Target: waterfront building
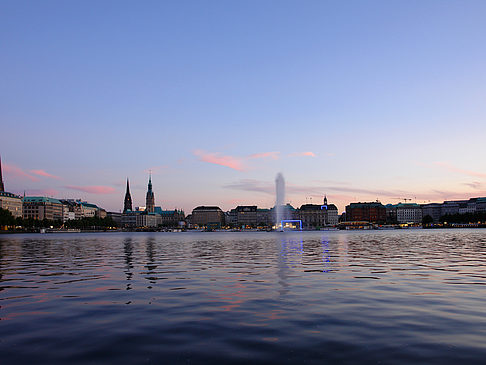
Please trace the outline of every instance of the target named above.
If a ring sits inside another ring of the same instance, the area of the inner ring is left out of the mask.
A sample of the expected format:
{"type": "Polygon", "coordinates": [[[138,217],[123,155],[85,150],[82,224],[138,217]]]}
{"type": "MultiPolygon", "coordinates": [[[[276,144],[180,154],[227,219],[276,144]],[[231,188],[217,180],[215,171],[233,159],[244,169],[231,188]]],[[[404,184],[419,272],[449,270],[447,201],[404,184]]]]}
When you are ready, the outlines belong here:
{"type": "Polygon", "coordinates": [[[96,216],[97,216],[98,211],[100,208],[94,204],[88,203],[89,202],[78,201],[79,204],[81,209],[81,217],[84,218],[92,218],[96,216]]]}
{"type": "Polygon", "coordinates": [[[266,227],[271,226],[272,222],[271,213],[271,209],[265,208],[258,208],[257,211],[257,222],[258,226],[261,226],[266,227]]]}
{"type": "Polygon", "coordinates": [[[352,203],[346,206],[346,221],[358,221],[363,222],[378,223],[380,224],[386,222],[386,208],[381,203],[377,201],[377,202],[352,203]]]}
{"type": "Polygon", "coordinates": [[[133,228],[137,227],[137,217],[142,214],[142,212],[136,211],[127,211],[122,214],[121,221],[121,226],[125,228],[133,228]]]}
{"type": "Polygon", "coordinates": [[[397,219],[398,223],[402,224],[409,223],[422,223],[422,209],[420,205],[413,203],[399,203],[396,208],[397,219]]]}
{"type": "Polygon", "coordinates": [[[441,214],[442,204],[438,203],[428,203],[430,204],[426,204],[422,205],[422,217],[430,216],[432,219],[434,224],[435,223],[439,223],[440,221],[441,214]]]}
{"type": "Polygon", "coordinates": [[[15,218],[22,217],[23,215],[23,204],[22,199],[20,196],[4,191],[0,191],[0,208],[8,210],[15,218]]]}
{"type": "Polygon", "coordinates": [[[256,227],[258,223],[257,218],[257,206],[238,206],[236,207],[236,211],[237,225],[240,227],[256,227]]]}
{"type": "Polygon", "coordinates": [[[219,207],[215,206],[200,206],[193,209],[191,218],[191,222],[193,225],[210,227],[211,228],[219,228],[225,224],[225,219],[224,221],[225,216],[223,211],[219,207]]]}
{"type": "Polygon", "coordinates": [[[23,215],[23,205],[22,198],[19,196],[5,191],[5,188],[2,175],[1,158],[0,159],[0,208],[8,210],[15,218],[22,217],[23,215]]]}
{"type": "MultiPolygon", "coordinates": [[[[281,208],[281,215],[282,213],[281,219],[286,220],[290,220],[299,219],[298,217],[298,213],[297,209],[292,206],[292,205],[288,203],[285,205],[280,206],[281,208]]],[[[277,219],[276,214],[277,214],[276,210],[276,206],[274,206],[274,207],[270,209],[270,218],[273,225],[277,225],[281,222],[276,222],[277,219]]]]}
{"type": "Polygon", "coordinates": [[[397,205],[393,204],[387,204],[386,206],[385,204],[386,214],[386,223],[389,224],[396,224],[397,222],[397,205]]]}
{"type": "Polygon", "coordinates": [[[155,228],[162,224],[162,218],[160,214],[152,213],[146,212],[148,213],[140,214],[136,215],[136,227],[145,228],[155,228]]]}
{"type": "Polygon", "coordinates": [[[132,211],[132,200],[129,187],[129,181],[127,177],[126,192],[124,202],[124,206],[123,213],[124,213],[128,211],[132,211]]]}
{"type": "Polygon", "coordinates": [[[324,200],[323,205],[313,204],[306,204],[301,206],[297,211],[298,217],[302,222],[303,229],[313,229],[328,226],[335,226],[338,222],[338,212],[337,207],[333,204],[328,204],[327,197],[325,197],[324,200]]]}
{"type": "Polygon", "coordinates": [[[146,211],[149,213],[154,213],[155,205],[155,201],[154,194],[152,190],[151,174],[150,174],[149,178],[147,194],[146,195],[146,211]]]}
{"type": "Polygon", "coordinates": [[[476,203],[476,211],[479,212],[486,212],[486,197],[480,197],[482,198],[477,198],[476,203]]]}
{"type": "Polygon", "coordinates": [[[176,209],[172,210],[163,210],[159,208],[161,207],[156,207],[156,214],[159,214],[161,218],[161,222],[162,226],[167,227],[181,227],[185,225],[185,216],[184,211],[176,209]]]}
{"type": "Polygon", "coordinates": [[[63,204],[58,200],[53,198],[43,197],[23,197],[23,218],[25,219],[44,220],[42,219],[53,220],[63,220],[63,204]]]}
{"type": "Polygon", "coordinates": [[[123,214],[119,212],[107,212],[107,217],[111,218],[117,225],[118,226],[122,226],[122,216],[123,214]]]}
{"type": "Polygon", "coordinates": [[[236,208],[234,208],[227,212],[225,212],[225,224],[228,226],[232,227],[236,227],[237,225],[237,215],[236,208]]]}
{"type": "Polygon", "coordinates": [[[442,216],[447,215],[451,215],[458,214],[459,212],[459,202],[457,201],[445,201],[442,203],[441,210],[441,214],[442,216]]]}

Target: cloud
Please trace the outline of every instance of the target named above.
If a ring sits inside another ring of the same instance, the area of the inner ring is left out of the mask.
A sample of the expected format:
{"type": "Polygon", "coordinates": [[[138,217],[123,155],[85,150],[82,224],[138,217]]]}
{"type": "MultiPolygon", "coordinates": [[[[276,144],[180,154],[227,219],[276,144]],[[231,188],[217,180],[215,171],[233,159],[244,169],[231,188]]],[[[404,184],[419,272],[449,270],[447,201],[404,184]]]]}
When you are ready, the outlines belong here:
{"type": "Polygon", "coordinates": [[[312,152],[308,151],[306,152],[299,152],[290,154],[289,156],[296,157],[316,157],[316,154],[312,152]]]}
{"type": "Polygon", "coordinates": [[[198,157],[200,161],[228,167],[235,170],[240,171],[245,170],[243,162],[241,158],[230,156],[221,155],[218,153],[213,153],[201,150],[194,150],[194,155],[198,157]]]}
{"type": "Polygon", "coordinates": [[[65,188],[79,191],[92,194],[111,194],[117,191],[113,187],[107,186],[78,186],[68,185],[63,187],[65,187],[65,188]]]}
{"type": "Polygon", "coordinates": [[[486,178],[486,173],[477,172],[469,170],[462,169],[445,162],[435,162],[434,164],[443,168],[451,172],[453,172],[475,177],[486,178]]]}
{"type": "Polygon", "coordinates": [[[43,170],[30,170],[31,173],[40,176],[55,179],[62,179],[58,176],[50,174],[43,170]]]}
{"type": "MultiPolygon", "coordinates": [[[[379,197],[379,196],[386,197],[400,197],[409,195],[408,193],[401,190],[390,190],[368,189],[340,186],[319,186],[299,185],[295,185],[287,183],[286,186],[286,192],[292,194],[302,194],[306,196],[321,196],[326,193],[335,192],[353,194],[361,194],[379,197]]],[[[236,182],[224,185],[223,188],[238,190],[249,191],[270,194],[275,194],[275,186],[272,182],[264,181],[260,181],[252,179],[243,179],[236,182]]]]}
{"type": "Polygon", "coordinates": [[[263,193],[270,194],[275,194],[275,185],[269,182],[264,182],[252,179],[243,179],[239,181],[222,186],[223,188],[246,191],[263,193]]]}
{"type": "Polygon", "coordinates": [[[35,182],[40,180],[35,176],[33,176],[25,172],[20,168],[14,165],[6,164],[5,163],[1,166],[6,174],[9,174],[16,177],[25,178],[35,182]]]}
{"type": "Polygon", "coordinates": [[[273,151],[275,152],[268,152],[252,154],[253,155],[248,156],[249,159],[254,159],[269,158],[275,160],[277,160],[279,157],[280,152],[273,151]]]}
{"type": "Polygon", "coordinates": [[[477,181],[474,181],[469,183],[464,183],[462,184],[468,186],[473,189],[478,190],[482,188],[484,184],[480,182],[477,181]]]}

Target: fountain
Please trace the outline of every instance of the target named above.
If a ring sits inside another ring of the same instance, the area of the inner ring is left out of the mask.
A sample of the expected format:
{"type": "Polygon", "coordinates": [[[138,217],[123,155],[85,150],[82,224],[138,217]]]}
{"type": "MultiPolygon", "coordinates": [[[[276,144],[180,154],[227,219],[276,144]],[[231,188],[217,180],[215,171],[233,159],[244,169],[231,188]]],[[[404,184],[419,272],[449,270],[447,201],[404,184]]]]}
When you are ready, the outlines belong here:
{"type": "Polygon", "coordinates": [[[285,198],[285,182],[282,173],[278,173],[275,180],[276,186],[276,192],[275,215],[276,216],[275,223],[276,229],[283,230],[281,222],[284,217],[284,213],[285,205],[284,206],[285,198]]]}
{"type": "Polygon", "coordinates": [[[301,231],[302,229],[302,221],[297,219],[289,219],[290,214],[289,213],[287,205],[285,203],[285,182],[282,173],[278,173],[275,180],[276,186],[276,192],[275,215],[275,229],[279,231],[284,231],[285,226],[284,225],[298,224],[301,231]]]}

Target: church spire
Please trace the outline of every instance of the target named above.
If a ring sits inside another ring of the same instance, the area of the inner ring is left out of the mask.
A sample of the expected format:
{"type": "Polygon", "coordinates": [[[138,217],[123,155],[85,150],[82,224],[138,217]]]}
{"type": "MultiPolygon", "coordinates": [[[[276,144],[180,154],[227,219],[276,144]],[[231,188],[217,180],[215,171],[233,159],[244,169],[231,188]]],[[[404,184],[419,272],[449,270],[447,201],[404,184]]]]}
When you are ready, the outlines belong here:
{"type": "Polygon", "coordinates": [[[155,201],[154,194],[152,190],[151,171],[149,177],[148,190],[146,196],[146,211],[149,213],[153,213],[155,210],[155,201]]]}
{"type": "Polygon", "coordinates": [[[1,161],[1,155],[0,157],[0,192],[4,192],[5,191],[4,186],[2,174],[1,161]]]}
{"type": "Polygon", "coordinates": [[[127,179],[126,192],[124,202],[124,208],[123,212],[125,213],[132,210],[132,201],[130,192],[129,187],[129,181],[127,177],[127,179]]]}

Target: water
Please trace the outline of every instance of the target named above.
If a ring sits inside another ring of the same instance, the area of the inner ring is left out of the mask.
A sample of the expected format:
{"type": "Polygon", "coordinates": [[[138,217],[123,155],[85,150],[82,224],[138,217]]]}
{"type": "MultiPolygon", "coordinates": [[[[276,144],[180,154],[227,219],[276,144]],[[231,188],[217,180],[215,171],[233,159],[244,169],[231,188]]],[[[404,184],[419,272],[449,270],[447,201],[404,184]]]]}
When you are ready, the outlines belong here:
{"type": "Polygon", "coordinates": [[[486,230],[399,230],[360,232],[230,233],[132,233],[25,235],[0,235],[0,351],[2,364],[165,363],[169,364],[234,363],[246,364],[327,363],[381,363],[406,364],[483,363],[486,355],[486,230]]]}

